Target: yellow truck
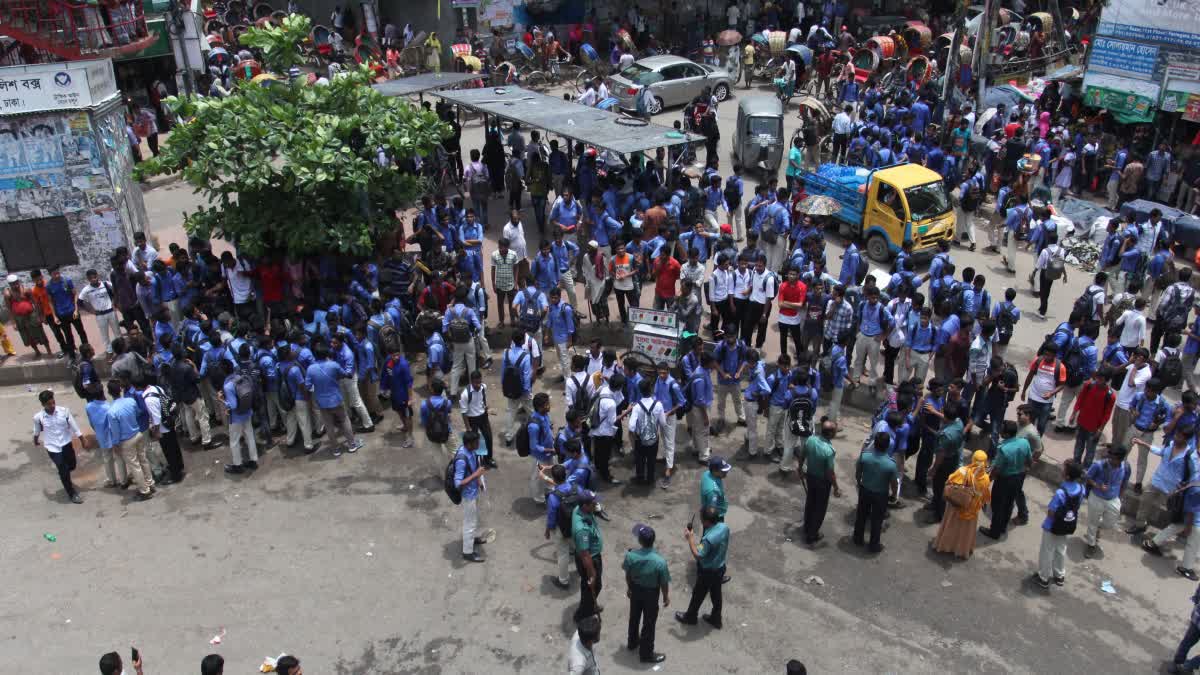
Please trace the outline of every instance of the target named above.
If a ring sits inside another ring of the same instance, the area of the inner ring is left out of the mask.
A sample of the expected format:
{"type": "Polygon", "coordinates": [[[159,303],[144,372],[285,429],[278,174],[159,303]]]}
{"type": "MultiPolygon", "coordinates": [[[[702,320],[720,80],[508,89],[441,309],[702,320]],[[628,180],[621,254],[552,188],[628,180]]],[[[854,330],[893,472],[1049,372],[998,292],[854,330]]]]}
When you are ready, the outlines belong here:
{"type": "Polygon", "coordinates": [[[930,254],[940,240],[953,240],[956,226],[955,213],[941,176],[928,168],[910,163],[869,170],[851,167],[838,167],[831,171],[824,168],[826,175],[805,171],[802,177],[807,195],[826,195],[836,200],[842,207],[833,217],[850,228],[851,236],[864,240],[867,257],[879,263],[885,263],[901,250],[902,241],[912,240],[914,253],[930,254]],[[836,177],[829,177],[829,173],[839,173],[836,177]]]}

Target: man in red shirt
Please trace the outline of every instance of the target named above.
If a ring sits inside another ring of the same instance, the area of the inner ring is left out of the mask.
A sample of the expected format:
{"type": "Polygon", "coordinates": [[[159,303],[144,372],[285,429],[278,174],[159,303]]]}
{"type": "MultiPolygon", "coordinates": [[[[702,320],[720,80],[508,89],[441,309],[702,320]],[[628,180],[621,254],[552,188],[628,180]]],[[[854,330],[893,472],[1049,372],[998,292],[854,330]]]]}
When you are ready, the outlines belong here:
{"type": "Polygon", "coordinates": [[[669,252],[668,245],[664,245],[654,263],[655,290],[654,309],[663,311],[675,301],[677,283],[681,273],[681,264],[669,252]]]}
{"type": "Polygon", "coordinates": [[[832,95],[832,90],[830,83],[830,77],[836,61],[834,56],[832,50],[825,50],[817,59],[816,70],[818,77],[817,95],[832,95]]]}
{"type": "Polygon", "coordinates": [[[284,269],[279,259],[272,257],[253,270],[254,275],[258,277],[262,294],[262,299],[271,317],[283,317],[285,308],[283,304],[284,288],[284,269]]]}
{"type": "Polygon", "coordinates": [[[780,285],[778,296],[779,315],[778,322],[780,337],[780,354],[787,354],[787,341],[790,334],[795,347],[797,358],[803,353],[802,336],[802,321],[807,289],[803,281],[799,280],[798,270],[793,267],[789,267],[786,273],[786,281],[780,285]]]}
{"type": "Polygon", "coordinates": [[[1082,462],[1083,466],[1090,467],[1102,431],[1112,415],[1116,399],[1116,395],[1107,378],[1099,367],[1092,374],[1091,379],[1084,383],[1076,399],[1070,420],[1071,425],[1078,424],[1074,453],[1075,462],[1082,462]]]}

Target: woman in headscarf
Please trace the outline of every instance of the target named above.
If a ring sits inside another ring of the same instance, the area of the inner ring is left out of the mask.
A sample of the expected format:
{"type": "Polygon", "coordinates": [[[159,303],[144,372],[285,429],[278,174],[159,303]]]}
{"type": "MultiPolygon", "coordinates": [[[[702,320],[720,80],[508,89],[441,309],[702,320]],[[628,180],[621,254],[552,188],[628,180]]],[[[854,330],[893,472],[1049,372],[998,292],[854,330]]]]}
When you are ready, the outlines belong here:
{"type": "Polygon", "coordinates": [[[1050,112],[1044,111],[1039,114],[1038,123],[1039,137],[1045,139],[1048,137],[1050,126],[1050,112]]]}
{"type": "Polygon", "coordinates": [[[488,132],[482,154],[482,159],[488,170],[490,177],[493,193],[498,193],[504,191],[504,177],[507,161],[504,149],[498,129],[493,129],[488,132]]]}
{"type": "Polygon", "coordinates": [[[936,552],[952,553],[957,557],[964,560],[970,557],[975,547],[979,512],[991,499],[991,483],[987,468],[987,453],[978,449],[973,455],[971,463],[956,470],[947,481],[945,490],[958,492],[968,499],[960,506],[947,498],[945,505],[945,511],[938,532],[931,544],[936,552]]]}

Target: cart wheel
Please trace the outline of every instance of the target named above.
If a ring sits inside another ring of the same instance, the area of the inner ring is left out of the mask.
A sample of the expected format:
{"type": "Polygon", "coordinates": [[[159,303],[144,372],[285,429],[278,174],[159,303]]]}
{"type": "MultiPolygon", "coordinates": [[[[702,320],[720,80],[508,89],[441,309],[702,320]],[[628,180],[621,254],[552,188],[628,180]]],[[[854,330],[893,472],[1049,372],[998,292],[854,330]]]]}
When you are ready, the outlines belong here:
{"type": "Polygon", "coordinates": [[[547,74],[541,71],[533,71],[523,77],[525,86],[536,91],[541,91],[550,85],[550,79],[547,74]]]}
{"type": "Polygon", "coordinates": [[[644,376],[657,377],[655,361],[645,352],[631,350],[624,353],[621,357],[622,364],[633,364],[636,370],[644,376]]]}
{"type": "Polygon", "coordinates": [[[879,263],[887,263],[891,258],[891,252],[885,238],[880,234],[874,234],[867,240],[867,254],[870,259],[879,263]]]}
{"type": "Polygon", "coordinates": [[[593,78],[589,70],[584,70],[579,72],[575,79],[575,89],[578,94],[583,94],[586,90],[588,82],[593,78]]]}

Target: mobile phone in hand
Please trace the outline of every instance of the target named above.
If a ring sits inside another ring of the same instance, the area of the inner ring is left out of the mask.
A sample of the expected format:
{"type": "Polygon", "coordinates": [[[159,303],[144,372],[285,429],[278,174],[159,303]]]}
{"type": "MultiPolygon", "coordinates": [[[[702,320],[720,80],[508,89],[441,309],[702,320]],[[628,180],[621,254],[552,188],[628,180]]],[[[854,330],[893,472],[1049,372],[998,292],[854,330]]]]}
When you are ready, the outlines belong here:
{"type": "Polygon", "coordinates": [[[132,663],[134,664],[138,663],[140,659],[138,649],[131,646],[131,653],[132,663]]]}

